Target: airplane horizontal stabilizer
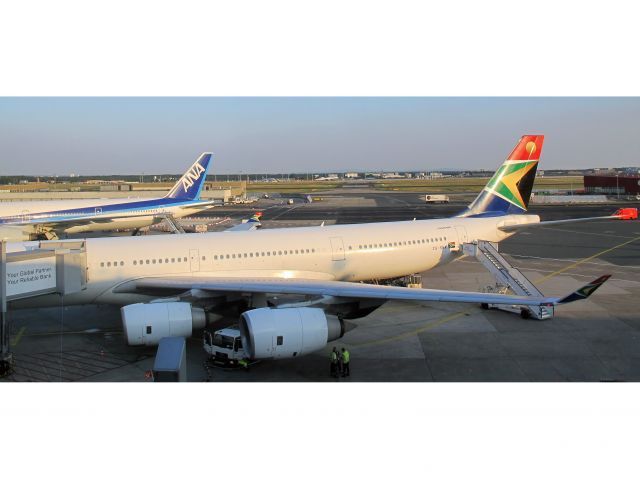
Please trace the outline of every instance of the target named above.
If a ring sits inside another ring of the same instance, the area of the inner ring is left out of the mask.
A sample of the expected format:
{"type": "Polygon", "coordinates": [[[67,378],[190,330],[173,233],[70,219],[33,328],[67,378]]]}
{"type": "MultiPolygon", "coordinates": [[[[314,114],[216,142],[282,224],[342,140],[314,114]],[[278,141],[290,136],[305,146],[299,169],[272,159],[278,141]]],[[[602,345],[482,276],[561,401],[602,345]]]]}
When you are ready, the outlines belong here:
{"type": "Polygon", "coordinates": [[[500,226],[498,227],[501,231],[512,232],[533,227],[546,226],[551,226],[565,224],[613,219],[614,220],[627,220],[638,219],[637,209],[633,208],[623,208],[625,209],[620,209],[611,215],[605,216],[568,219],[525,223],[500,226]]]}

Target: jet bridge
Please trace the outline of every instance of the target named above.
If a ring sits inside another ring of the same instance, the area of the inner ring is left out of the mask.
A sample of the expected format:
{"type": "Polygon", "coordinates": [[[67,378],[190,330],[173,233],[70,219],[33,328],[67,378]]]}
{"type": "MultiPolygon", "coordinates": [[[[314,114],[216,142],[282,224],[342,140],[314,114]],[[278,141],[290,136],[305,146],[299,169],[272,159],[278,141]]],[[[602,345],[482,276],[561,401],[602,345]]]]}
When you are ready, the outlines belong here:
{"type": "MultiPolygon", "coordinates": [[[[480,240],[475,243],[463,243],[463,254],[474,257],[480,261],[495,278],[498,290],[505,290],[509,289],[519,296],[542,297],[544,296],[523,273],[509,263],[498,251],[498,244],[480,240]]],[[[533,317],[539,320],[543,320],[553,318],[554,308],[552,304],[537,306],[522,307],[488,304],[483,306],[520,313],[525,318],[533,317]]]]}
{"type": "Polygon", "coordinates": [[[64,295],[78,292],[86,288],[86,257],[84,241],[46,241],[23,251],[6,253],[3,283],[7,301],[32,297],[52,293],[64,295]]]}
{"type": "Polygon", "coordinates": [[[3,240],[0,245],[0,303],[0,377],[11,372],[12,358],[9,348],[9,333],[6,315],[8,301],[33,297],[45,294],[56,293],[63,295],[78,292],[86,288],[86,257],[84,241],[49,241],[41,243],[34,243],[34,246],[18,252],[7,252],[7,243],[3,240]]]}

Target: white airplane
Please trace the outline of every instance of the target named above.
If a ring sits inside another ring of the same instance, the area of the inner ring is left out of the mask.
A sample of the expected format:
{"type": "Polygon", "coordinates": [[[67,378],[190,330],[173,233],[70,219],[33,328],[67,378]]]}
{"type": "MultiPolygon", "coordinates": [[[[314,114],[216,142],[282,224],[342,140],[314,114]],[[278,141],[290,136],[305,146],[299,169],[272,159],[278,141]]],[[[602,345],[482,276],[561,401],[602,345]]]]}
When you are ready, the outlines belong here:
{"type": "MultiPolygon", "coordinates": [[[[125,335],[130,345],[152,345],[167,336],[189,336],[222,310],[236,304],[244,310],[239,321],[244,349],[253,358],[277,358],[297,356],[318,350],[345,333],[345,319],[364,316],[388,300],[466,302],[533,306],[558,305],[586,298],[609,278],[604,276],[563,297],[537,297],[395,287],[358,283],[367,280],[399,277],[431,269],[462,256],[459,245],[480,240],[500,242],[523,228],[578,220],[540,222],[539,216],[526,213],[544,136],[524,136],[476,199],[459,216],[443,219],[196,234],[86,239],[86,290],[65,296],[64,305],[98,303],[120,304],[125,335]],[[279,305],[273,306],[273,296],[277,297],[279,305]]],[[[13,307],[37,307],[59,305],[60,299],[55,294],[11,302],[13,307]]],[[[615,214],[604,218],[624,219],[621,214],[615,214]]],[[[20,250],[15,243],[11,250],[20,250]]]]}
{"type": "Polygon", "coordinates": [[[51,201],[24,201],[0,203],[0,237],[9,241],[21,241],[43,237],[54,239],[63,234],[73,234],[97,231],[110,231],[118,229],[135,229],[161,222],[166,219],[179,218],[197,213],[212,207],[214,202],[200,200],[200,195],[212,157],[212,153],[203,153],[191,166],[164,197],[141,200],[106,200],[102,199],[51,201]]]}

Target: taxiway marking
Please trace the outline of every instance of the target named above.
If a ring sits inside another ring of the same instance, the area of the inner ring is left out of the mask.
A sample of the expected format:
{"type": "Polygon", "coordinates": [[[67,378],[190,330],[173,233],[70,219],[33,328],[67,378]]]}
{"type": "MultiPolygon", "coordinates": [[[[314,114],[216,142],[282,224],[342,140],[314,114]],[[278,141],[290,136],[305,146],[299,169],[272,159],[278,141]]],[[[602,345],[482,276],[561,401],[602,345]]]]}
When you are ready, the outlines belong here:
{"type": "Polygon", "coordinates": [[[588,257],[582,259],[576,262],[558,270],[553,272],[534,282],[534,284],[539,284],[559,274],[561,274],[578,266],[582,264],[592,260],[600,256],[625,246],[636,241],[640,240],[640,237],[637,237],[630,240],[617,245],[613,247],[607,249],[588,257]]]}

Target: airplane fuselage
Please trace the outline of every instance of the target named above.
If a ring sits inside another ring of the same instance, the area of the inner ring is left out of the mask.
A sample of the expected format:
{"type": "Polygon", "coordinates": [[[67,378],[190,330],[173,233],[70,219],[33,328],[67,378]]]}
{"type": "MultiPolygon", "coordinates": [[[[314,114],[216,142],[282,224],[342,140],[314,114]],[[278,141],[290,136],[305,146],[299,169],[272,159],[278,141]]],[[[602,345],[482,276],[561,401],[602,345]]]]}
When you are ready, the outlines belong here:
{"type": "MultiPolygon", "coordinates": [[[[113,292],[117,287],[129,281],[144,277],[192,276],[199,277],[266,277],[356,281],[392,278],[428,270],[451,261],[460,256],[459,245],[479,239],[498,242],[514,234],[501,231],[498,226],[508,223],[537,222],[540,218],[529,215],[511,215],[499,217],[475,218],[454,218],[416,221],[342,225],[236,232],[85,239],[87,276],[87,287],[82,292],[65,296],[64,304],[104,303],[122,305],[149,300],[145,295],[113,292]]],[[[61,304],[58,296],[48,295],[14,302],[15,307],[38,307],[61,304]]]]}
{"type": "Polygon", "coordinates": [[[10,202],[0,205],[0,227],[4,226],[23,225],[28,222],[35,232],[40,225],[45,226],[50,223],[58,223],[57,229],[68,234],[72,234],[93,231],[106,231],[118,229],[138,228],[151,225],[161,220],[164,215],[172,215],[175,219],[196,213],[210,207],[211,203],[207,201],[191,200],[181,200],[165,198],[126,201],[118,200],[82,200],[23,202],[10,202]]]}

